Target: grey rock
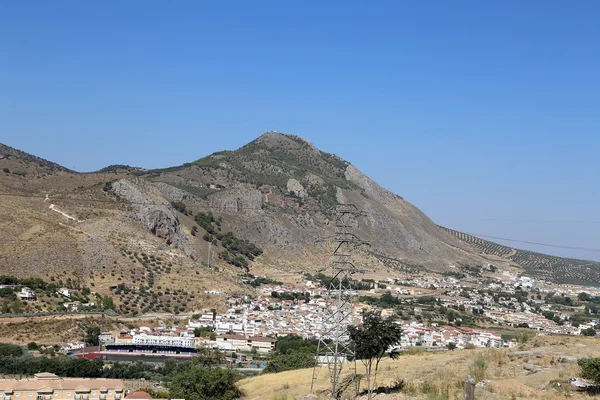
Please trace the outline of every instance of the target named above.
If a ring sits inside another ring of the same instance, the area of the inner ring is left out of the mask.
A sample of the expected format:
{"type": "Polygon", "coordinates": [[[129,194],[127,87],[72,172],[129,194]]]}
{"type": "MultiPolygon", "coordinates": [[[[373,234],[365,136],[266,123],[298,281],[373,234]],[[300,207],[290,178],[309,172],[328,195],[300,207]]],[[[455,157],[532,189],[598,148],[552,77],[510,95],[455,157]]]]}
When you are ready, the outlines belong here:
{"type": "Polygon", "coordinates": [[[305,198],[309,195],[301,183],[295,179],[292,178],[287,181],[287,188],[288,192],[294,193],[297,196],[301,198],[305,198]]]}
{"type": "Polygon", "coordinates": [[[579,359],[578,357],[572,356],[560,356],[553,358],[553,361],[557,363],[577,363],[579,359]]]}
{"type": "Polygon", "coordinates": [[[156,236],[165,240],[166,243],[175,247],[186,250],[187,237],[181,228],[180,222],[175,212],[161,194],[159,190],[151,184],[142,180],[129,181],[131,180],[122,179],[112,183],[111,187],[114,193],[124,199],[132,203],[134,210],[130,214],[131,217],[156,236]]]}
{"type": "Polygon", "coordinates": [[[524,365],[523,363],[523,368],[528,371],[532,371],[535,370],[536,367],[535,366],[533,363],[525,363],[524,365]]]}

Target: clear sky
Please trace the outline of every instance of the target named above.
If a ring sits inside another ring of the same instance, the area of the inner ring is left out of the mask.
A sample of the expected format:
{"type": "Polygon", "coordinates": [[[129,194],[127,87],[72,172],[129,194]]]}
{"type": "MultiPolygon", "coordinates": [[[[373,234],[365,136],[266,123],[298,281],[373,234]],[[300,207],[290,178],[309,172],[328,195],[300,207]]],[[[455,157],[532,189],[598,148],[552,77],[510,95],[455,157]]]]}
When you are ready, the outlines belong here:
{"type": "MultiPolygon", "coordinates": [[[[235,149],[269,130],[297,134],[348,160],[384,186],[414,203],[440,224],[469,232],[570,246],[600,248],[600,157],[600,30],[598,1],[355,1],[101,1],[22,1],[0,3],[0,141],[79,171],[92,171],[110,164],[126,164],[150,168],[177,165],[223,149],[235,149]]],[[[600,259],[600,253],[512,244],[554,254],[600,259]]]]}

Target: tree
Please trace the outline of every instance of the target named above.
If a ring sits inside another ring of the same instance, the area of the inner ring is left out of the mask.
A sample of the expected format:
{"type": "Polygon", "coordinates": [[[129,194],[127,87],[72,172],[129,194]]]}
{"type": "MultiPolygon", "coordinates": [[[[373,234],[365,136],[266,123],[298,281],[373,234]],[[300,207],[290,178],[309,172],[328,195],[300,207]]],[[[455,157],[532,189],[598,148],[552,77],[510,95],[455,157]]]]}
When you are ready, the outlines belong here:
{"type": "Polygon", "coordinates": [[[455,350],[457,346],[456,345],[454,342],[449,342],[446,347],[449,349],[447,350],[455,350]]]}
{"type": "Polygon", "coordinates": [[[589,301],[591,300],[591,296],[587,293],[583,292],[580,292],[577,297],[579,301],[589,301]]]}
{"type": "Polygon", "coordinates": [[[594,381],[596,383],[600,383],[600,358],[583,358],[578,361],[578,365],[583,369],[581,374],[582,378],[594,381]]]}
{"type": "Polygon", "coordinates": [[[237,377],[234,371],[228,368],[224,369],[217,367],[211,367],[207,368],[195,365],[175,375],[169,385],[169,390],[171,398],[184,398],[187,400],[203,400],[207,399],[222,400],[230,400],[239,398],[242,395],[235,383],[237,377]]]}
{"type": "Polygon", "coordinates": [[[99,344],[99,336],[101,332],[100,327],[96,326],[87,326],[86,329],[85,341],[87,345],[94,346],[98,346],[99,344]]]}
{"type": "Polygon", "coordinates": [[[592,327],[586,329],[583,329],[581,332],[582,335],[587,336],[596,336],[596,329],[592,327]]]}
{"type": "Polygon", "coordinates": [[[38,346],[36,342],[31,342],[27,344],[27,349],[31,351],[38,350],[39,347],[38,346]]]}
{"type": "Polygon", "coordinates": [[[201,364],[206,367],[207,366],[212,366],[217,365],[221,363],[225,357],[224,354],[217,349],[202,345],[197,347],[197,357],[195,357],[193,361],[197,364],[201,364]]]}
{"type": "Polygon", "coordinates": [[[379,313],[365,311],[362,316],[363,322],[362,326],[348,326],[348,332],[351,344],[354,349],[355,357],[363,362],[366,368],[367,388],[369,394],[369,398],[372,398],[373,390],[376,386],[377,374],[381,359],[387,354],[393,358],[399,357],[399,353],[391,350],[396,345],[400,342],[402,334],[402,328],[390,318],[383,319],[379,313]],[[373,379],[371,383],[371,376],[373,379]]]}

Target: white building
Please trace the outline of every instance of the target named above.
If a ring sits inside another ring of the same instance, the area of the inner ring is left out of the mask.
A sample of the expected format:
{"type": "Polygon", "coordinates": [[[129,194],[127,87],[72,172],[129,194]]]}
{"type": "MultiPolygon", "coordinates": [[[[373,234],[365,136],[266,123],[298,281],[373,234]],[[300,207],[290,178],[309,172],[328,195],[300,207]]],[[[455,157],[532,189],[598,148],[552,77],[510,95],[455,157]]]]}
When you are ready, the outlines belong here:
{"type": "Polygon", "coordinates": [[[65,297],[70,298],[71,298],[72,294],[72,290],[67,288],[60,288],[59,290],[58,288],[57,294],[58,294],[65,297]]]}
{"type": "Polygon", "coordinates": [[[37,297],[34,291],[27,287],[23,287],[20,292],[17,293],[17,297],[22,300],[25,301],[36,301],[37,297]]]}
{"type": "Polygon", "coordinates": [[[139,346],[155,346],[170,347],[191,348],[195,348],[196,346],[194,337],[174,336],[168,336],[148,335],[144,333],[133,336],[132,343],[139,346]]]}

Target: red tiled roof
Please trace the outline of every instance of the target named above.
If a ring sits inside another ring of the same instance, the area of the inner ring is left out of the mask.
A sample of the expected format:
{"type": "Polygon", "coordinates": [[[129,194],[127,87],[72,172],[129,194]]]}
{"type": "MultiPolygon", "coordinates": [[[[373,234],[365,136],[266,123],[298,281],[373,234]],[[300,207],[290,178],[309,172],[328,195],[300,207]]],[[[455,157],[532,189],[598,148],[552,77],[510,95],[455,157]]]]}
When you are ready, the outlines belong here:
{"type": "Polygon", "coordinates": [[[126,396],[125,399],[142,399],[149,400],[153,399],[148,393],[140,391],[136,392],[135,392],[126,396]]]}

